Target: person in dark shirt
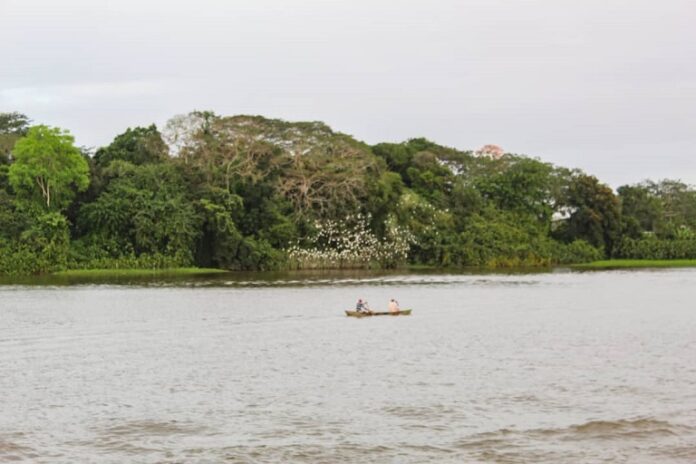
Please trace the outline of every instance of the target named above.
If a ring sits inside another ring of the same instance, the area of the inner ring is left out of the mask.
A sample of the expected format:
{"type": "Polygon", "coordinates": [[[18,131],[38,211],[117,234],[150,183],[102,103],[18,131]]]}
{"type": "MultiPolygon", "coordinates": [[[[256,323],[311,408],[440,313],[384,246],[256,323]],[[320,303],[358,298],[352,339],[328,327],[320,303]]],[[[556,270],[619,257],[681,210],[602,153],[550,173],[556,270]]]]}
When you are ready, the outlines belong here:
{"type": "Polygon", "coordinates": [[[359,312],[365,313],[369,313],[370,311],[367,301],[365,301],[361,299],[360,298],[356,304],[356,311],[359,312]]]}

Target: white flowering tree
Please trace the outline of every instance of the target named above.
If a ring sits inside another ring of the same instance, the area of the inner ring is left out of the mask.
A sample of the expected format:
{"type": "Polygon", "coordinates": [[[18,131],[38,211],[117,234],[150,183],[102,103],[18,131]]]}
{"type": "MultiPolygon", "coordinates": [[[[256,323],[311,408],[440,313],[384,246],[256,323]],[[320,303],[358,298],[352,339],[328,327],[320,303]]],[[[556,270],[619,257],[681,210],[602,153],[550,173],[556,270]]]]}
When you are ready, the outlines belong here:
{"type": "Polygon", "coordinates": [[[393,218],[388,219],[385,225],[386,232],[384,237],[380,239],[369,229],[370,215],[354,214],[339,221],[331,220],[320,221],[315,224],[316,234],[311,240],[315,246],[307,247],[296,245],[287,250],[291,266],[297,269],[340,269],[379,268],[392,267],[406,260],[410,247],[415,241],[414,236],[406,229],[398,225],[393,218]]]}

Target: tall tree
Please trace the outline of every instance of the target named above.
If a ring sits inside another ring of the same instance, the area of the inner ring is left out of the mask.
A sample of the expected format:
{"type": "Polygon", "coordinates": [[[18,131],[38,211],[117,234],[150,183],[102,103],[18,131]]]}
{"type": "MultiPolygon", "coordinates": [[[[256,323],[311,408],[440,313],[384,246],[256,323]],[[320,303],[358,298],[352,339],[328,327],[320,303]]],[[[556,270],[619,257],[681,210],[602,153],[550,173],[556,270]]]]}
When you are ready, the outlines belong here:
{"type": "Polygon", "coordinates": [[[123,253],[133,252],[137,254],[146,253],[173,256],[179,255],[190,261],[193,250],[193,245],[200,233],[200,221],[195,209],[194,203],[188,195],[185,183],[177,167],[170,163],[150,163],[138,166],[122,161],[113,161],[105,171],[108,181],[106,188],[94,201],[84,204],[80,209],[77,222],[82,230],[87,231],[93,241],[105,247],[110,246],[123,253]]]}
{"type": "Polygon", "coordinates": [[[168,155],[168,148],[156,126],[154,124],[147,127],[128,128],[124,133],[117,136],[111,144],[106,147],[100,148],[96,153],[94,158],[97,165],[103,167],[107,166],[111,162],[115,160],[120,160],[129,162],[136,165],[156,162],[160,162],[166,159],[168,155]]]}
{"type": "Polygon", "coordinates": [[[580,173],[572,178],[567,190],[567,205],[570,215],[565,224],[559,230],[560,234],[566,241],[571,242],[581,238],[594,246],[604,249],[607,256],[611,256],[612,249],[619,237],[621,225],[620,205],[618,199],[607,185],[601,183],[593,176],[580,173]]]}
{"type": "Polygon", "coordinates": [[[658,183],[654,184],[648,184],[648,186],[660,199],[662,203],[664,214],[664,220],[667,226],[666,235],[670,236],[674,235],[675,231],[683,227],[696,229],[696,190],[680,181],[665,179],[658,183]]]}
{"type": "Polygon", "coordinates": [[[532,159],[519,157],[521,158],[512,158],[511,164],[502,172],[479,178],[475,184],[485,199],[492,200],[501,210],[512,210],[524,214],[528,214],[533,216],[545,225],[549,225],[554,205],[554,199],[552,190],[553,184],[553,167],[549,164],[532,159]]]}
{"type": "Polygon", "coordinates": [[[661,229],[664,214],[662,204],[659,197],[646,185],[626,185],[618,188],[617,190],[621,204],[622,214],[622,233],[627,236],[634,238],[640,238],[644,232],[655,232],[661,229]]]}
{"type": "Polygon", "coordinates": [[[31,120],[24,114],[16,112],[0,113],[0,164],[7,164],[10,160],[10,155],[17,140],[26,134],[31,120]]]}
{"type": "Polygon", "coordinates": [[[74,146],[74,139],[67,131],[57,128],[40,125],[30,128],[26,136],[18,141],[15,146],[13,152],[14,161],[9,170],[9,179],[10,183],[19,196],[31,199],[36,199],[46,207],[60,210],[68,206],[76,191],[83,191],[89,186],[89,172],[88,165],[78,148],[74,146]]]}

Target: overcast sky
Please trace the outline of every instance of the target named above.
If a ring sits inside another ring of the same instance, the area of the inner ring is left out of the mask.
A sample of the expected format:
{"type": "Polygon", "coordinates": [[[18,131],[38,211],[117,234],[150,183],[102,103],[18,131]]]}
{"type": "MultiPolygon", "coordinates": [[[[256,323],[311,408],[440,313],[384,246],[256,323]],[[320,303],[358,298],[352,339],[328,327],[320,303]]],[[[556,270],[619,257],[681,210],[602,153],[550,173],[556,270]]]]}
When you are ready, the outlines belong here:
{"type": "Polygon", "coordinates": [[[474,149],[488,143],[569,167],[580,167],[614,186],[668,177],[696,184],[696,0],[683,0],[198,0],[194,1],[162,0],[0,0],[0,111],[23,111],[37,122],[69,128],[81,145],[102,146],[128,127],[154,122],[162,126],[170,116],[196,109],[210,109],[220,114],[258,114],[292,120],[323,120],[337,130],[371,143],[423,136],[459,149],[474,149]]]}

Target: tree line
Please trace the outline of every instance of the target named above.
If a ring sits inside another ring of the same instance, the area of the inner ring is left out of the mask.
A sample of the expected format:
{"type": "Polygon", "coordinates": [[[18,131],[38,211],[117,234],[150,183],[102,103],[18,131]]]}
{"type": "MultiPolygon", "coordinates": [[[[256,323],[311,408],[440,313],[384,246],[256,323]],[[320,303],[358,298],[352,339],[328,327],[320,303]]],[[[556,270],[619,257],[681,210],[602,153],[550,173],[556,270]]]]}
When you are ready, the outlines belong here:
{"type": "Polygon", "coordinates": [[[391,268],[408,264],[441,267],[484,266],[533,266],[583,262],[604,258],[696,258],[696,190],[680,181],[667,180],[622,186],[615,191],[590,174],[513,154],[491,157],[445,147],[422,138],[370,146],[319,122],[294,123],[255,116],[222,117],[211,112],[196,111],[171,118],[162,130],[155,126],[128,128],[108,145],[94,150],[77,147],[73,137],[65,129],[33,124],[25,114],[0,112],[0,274],[31,274],[78,268],[157,268],[193,265],[238,270],[325,268],[391,268]]]}

